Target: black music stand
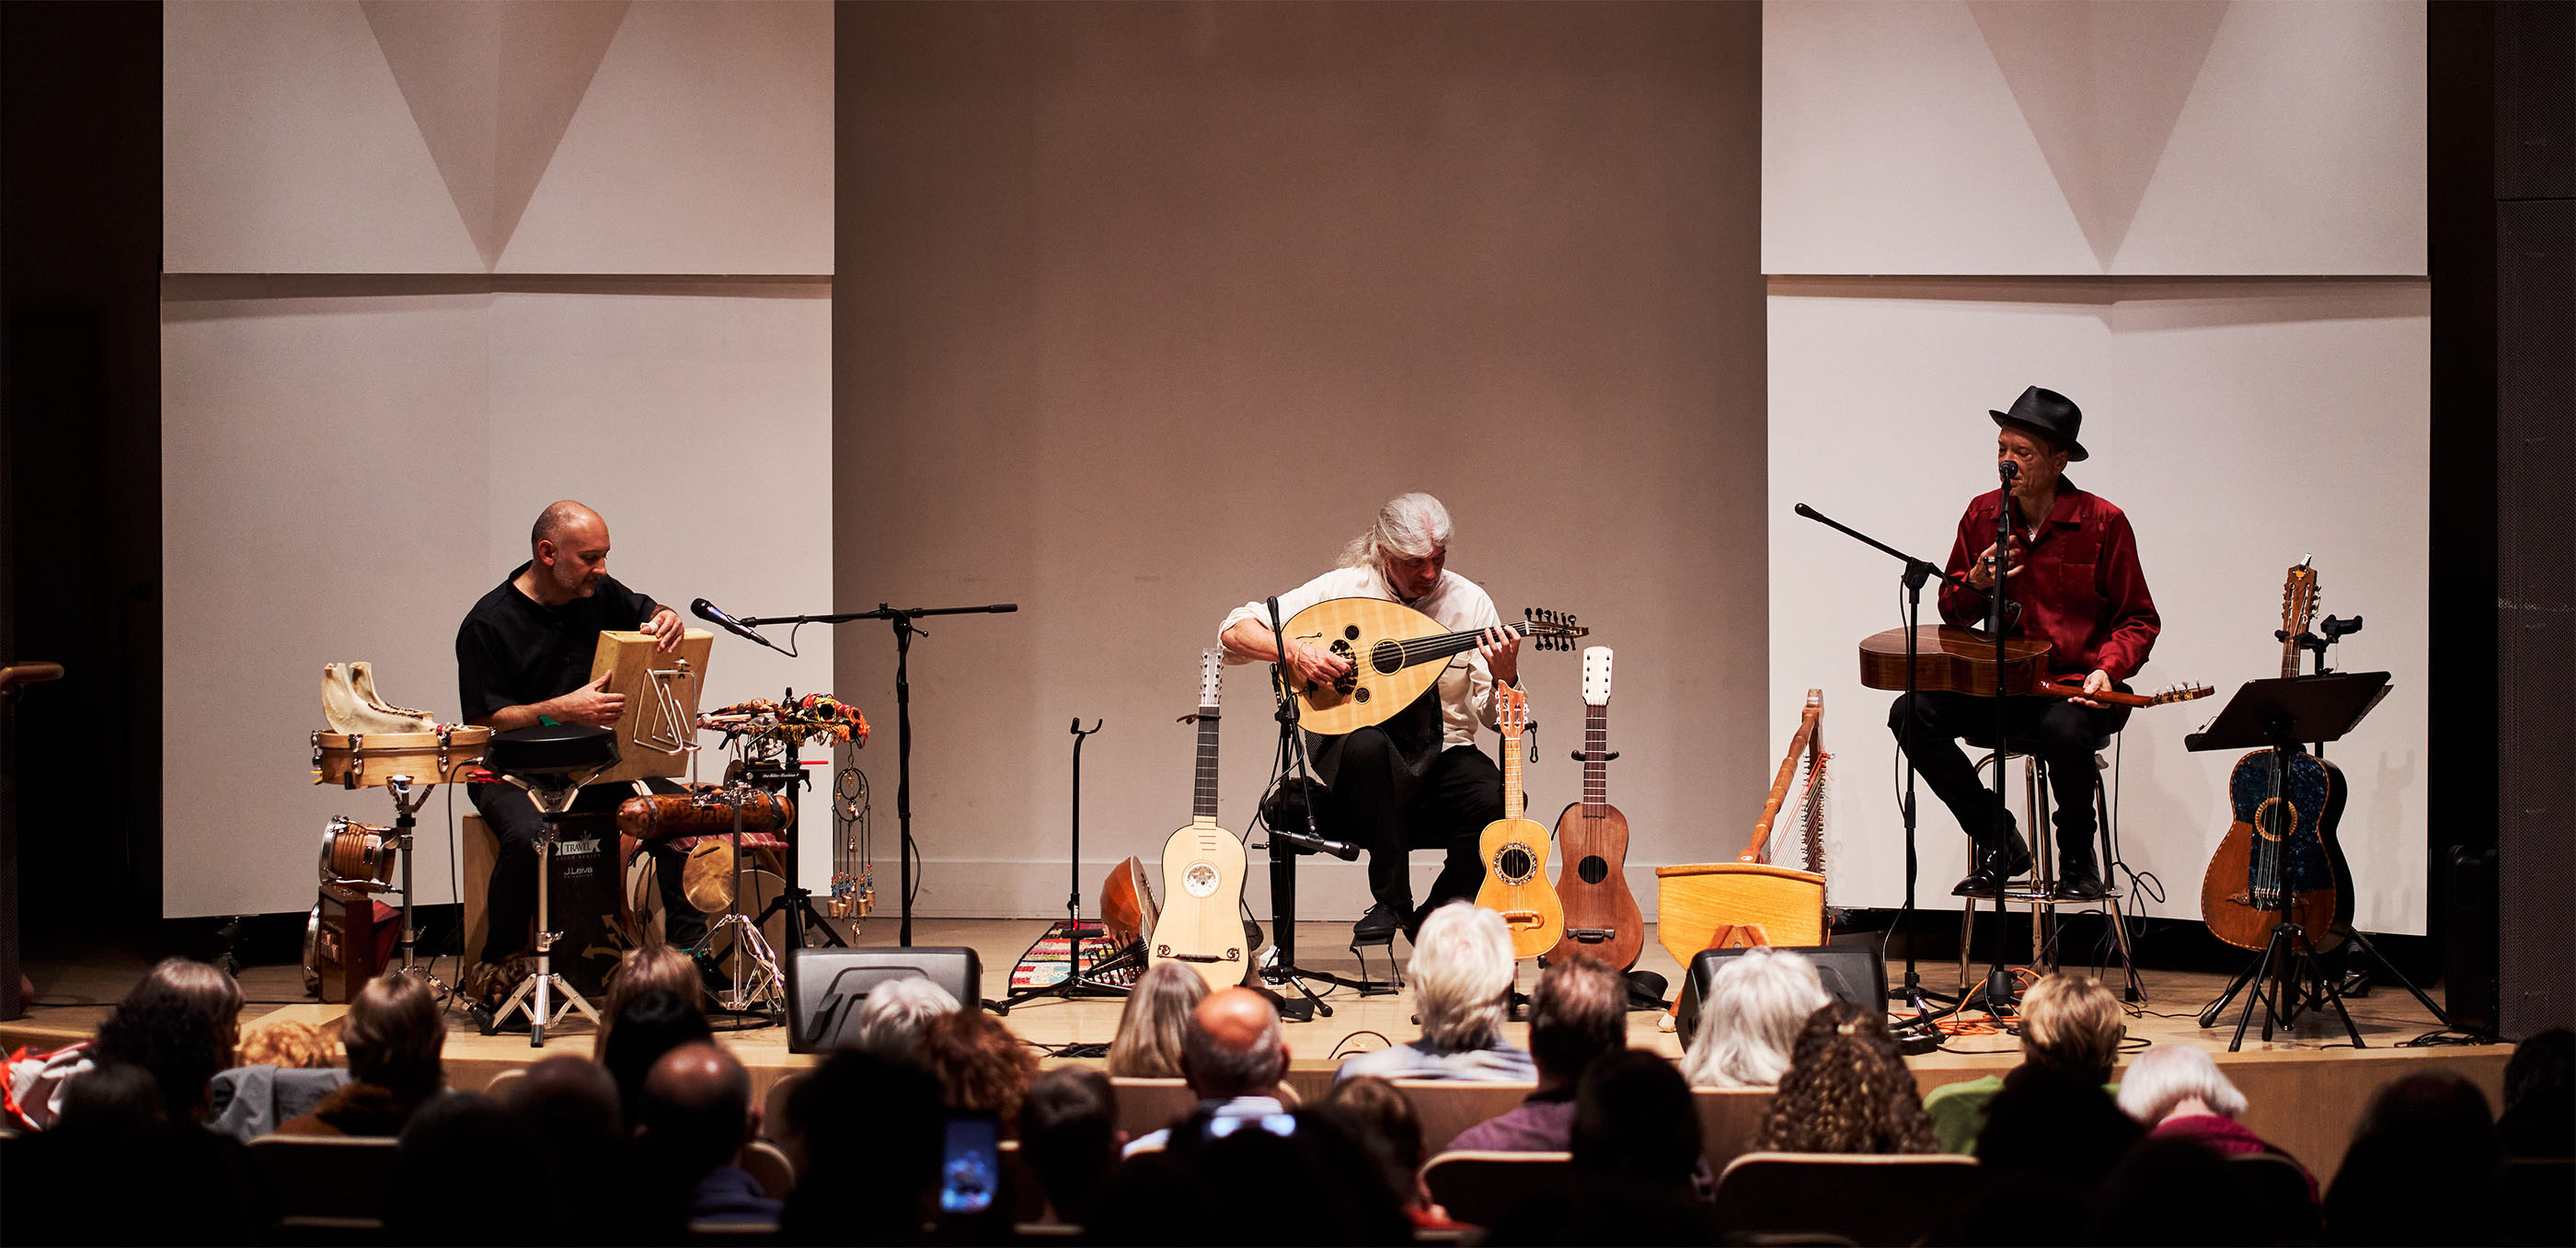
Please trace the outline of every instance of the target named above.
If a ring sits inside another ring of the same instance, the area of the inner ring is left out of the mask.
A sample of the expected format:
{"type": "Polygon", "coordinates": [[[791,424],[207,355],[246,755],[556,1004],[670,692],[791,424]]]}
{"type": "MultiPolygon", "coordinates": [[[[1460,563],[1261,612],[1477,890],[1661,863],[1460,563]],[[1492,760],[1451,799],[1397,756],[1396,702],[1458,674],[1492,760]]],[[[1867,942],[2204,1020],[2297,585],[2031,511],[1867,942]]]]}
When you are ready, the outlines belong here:
{"type": "MultiPolygon", "coordinates": [[[[2390,672],[2369,672],[2275,678],[2246,682],[2204,730],[2185,737],[2187,750],[2268,749],[2277,791],[2291,756],[2302,751],[2302,742],[2323,743],[2341,739],[2387,694],[2390,672]]],[[[2200,1017],[2201,1026],[2210,1028],[2238,991],[2249,991],[2229,1048],[2238,1051],[2258,1002],[2266,1005],[2263,1040],[2270,1041],[2276,1026],[2286,1031],[2293,1025],[2304,1001],[2332,1006],[2355,1048],[2365,1047],[2344,1003],[2338,984],[2317,965],[2319,951],[2302,926],[2290,919],[2290,888],[2274,889],[2279,918],[2262,953],[2200,1017]],[[2263,983],[2273,981],[2267,998],[2263,983]]]]}

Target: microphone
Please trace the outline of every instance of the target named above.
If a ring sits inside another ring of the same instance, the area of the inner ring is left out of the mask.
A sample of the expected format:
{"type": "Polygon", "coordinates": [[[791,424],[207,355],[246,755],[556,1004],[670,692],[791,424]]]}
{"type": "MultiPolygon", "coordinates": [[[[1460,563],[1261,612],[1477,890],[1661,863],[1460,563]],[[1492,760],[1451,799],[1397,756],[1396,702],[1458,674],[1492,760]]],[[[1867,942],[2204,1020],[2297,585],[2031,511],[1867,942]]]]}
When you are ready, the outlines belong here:
{"type": "Polygon", "coordinates": [[[779,649],[776,645],[701,597],[692,601],[690,611],[700,618],[716,624],[737,635],[773,649],[779,649]]]}
{"type": "Polygon", "coordinates": [[[1812,519],[1820,519],[1819,513],[1815,512],[1812,508],[1803,503],[1796,503],[1793,508],[1794,513],[1802,517],[1812,519]]]}
{"type": "Polygon", "coordinates": [[[2008,483],[2017,480],[2019,473],[2017,464],[2010,460],[2002,460],[1997,462],[2001,481],[2008,483]]]}
{"type": "Polygon", "coordinates": [[[1344,861],[1353,861],[1361,854],[1357,845],[1271,826],[1268,833],[1273,839],[1305,852],[1327,854],[1344,861]]]}

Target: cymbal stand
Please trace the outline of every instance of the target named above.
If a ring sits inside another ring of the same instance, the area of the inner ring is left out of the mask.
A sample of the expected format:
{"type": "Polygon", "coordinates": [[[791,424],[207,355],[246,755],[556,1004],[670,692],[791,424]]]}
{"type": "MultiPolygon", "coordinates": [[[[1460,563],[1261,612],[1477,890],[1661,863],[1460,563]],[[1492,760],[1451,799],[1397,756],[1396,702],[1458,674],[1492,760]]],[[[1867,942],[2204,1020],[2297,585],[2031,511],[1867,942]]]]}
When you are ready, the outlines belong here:
{"type": "MultiPolygon", "coordinates": [[[[734,934],[729,958],[731,987],[714,999],[719,1008],[732,1013],[764,1012],[769,1023],[783,1018],[785,985],[776,954],[760,931],[759,924],[786,899],[783,892],[757,920],[744,916],[741,907],[742,880],[748,866],[741,844],[743,791],[735,788],[724,795],[733,813],[730,841],[732,852],[732,890],[725,912],[710,923],[704,941],[711,954],[719,931],[732,930],[734,934]]],[[[747,760],[740,775],[755,788],[763,788],[777,774],[747,760]]],[[[798,930],[793,907],[787,910],[789,932],[798,930]]],[[[787,777],[787,789],[801,776],[801,768],[787,777]]]]}
{"type": "Polygon", "coordinates": [[[391,776],[386,785],[398,813],[394,825],[394,847],[400,862],[402,902],[401,915],[401,962],[395,969],[398,973],[419,977],[434,989],[437,999],[445,1000],[454,990],[434,974],[434,963],[426,966],[418,961],[416,951],[418,931],[414,918],[414,833],[417,811],[423,807],[437,782],[418,784],[408,775],[391,776]]]}

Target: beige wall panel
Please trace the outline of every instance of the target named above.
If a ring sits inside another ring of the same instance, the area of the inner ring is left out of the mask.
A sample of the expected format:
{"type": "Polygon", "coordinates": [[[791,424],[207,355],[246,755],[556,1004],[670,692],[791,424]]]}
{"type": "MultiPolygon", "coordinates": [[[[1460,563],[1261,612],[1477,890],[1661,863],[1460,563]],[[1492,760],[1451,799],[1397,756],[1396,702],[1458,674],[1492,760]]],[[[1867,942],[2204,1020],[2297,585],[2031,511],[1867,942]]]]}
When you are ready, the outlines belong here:
{"type": "MultiPolygon", "coordinates": [[[[478,584],[487,589],[528,557],[527,529],[547,502],[570,496],[596,507],[610,521],[613,575],[682,613],[699,596],[742,615],[817,613],[831,609],[832,526],[828,288],[818,284],[713,288],[702,284],[652,294],[504,294],[493,297],[490,325],[492,447],[485,538],[476,548],[478,584]]],[[[804,658],[794,661],[691,618],[690,624],[717,632],[702,708],[759,696],[831,690],[835,633],[809,626],[796,638],[804,658]]],[[[829,855],[819,848],[800,857],[799,869],[816,887],[828,883],[829,855]]],[[[724,761],[709,735],[699,764],[708,779],[720,777],[724,761]]],[[[473,599],[469,596],[440,607],[449,636],[473,599]]],[[[869,699],[862,710],[890,720],[890,710],[869,699]]]]}
{"type": "Polygon", "coordinates": [[[2419,0],[2348,0],[2330,5],[2269,1],[2232,3],[2113,268],[2120,273],[2422,275],[2426,270],[2425,15],[2419,0]]]}
{"type": "MultiPolygon", "coordinates": [[[[1651,906],[1653,863],[1705,858],[1758,807],[1764,777],[1760,641],[1718,635],[1762,612],[1755,17],[1744,6],[1076,5],[855,7],[844,11],[840,236],[835,335],[841,606],[1021,603],[1019,615],[935,620],[913,649],[915,824],[926,862],[922,914],[1045,914],[1063,906],[1071,719],[1106,721],[1084,754],[1083,889],[1123,855],[1152,859],[1188,812],[1196,658],[1229,608],[1318,574],[1389,494],[1423,488],[1446,498],[1459,525],[1451,567],[1487,586],[1508,614],[1532,604],[1577,611],[1620,656],[1610,792],[1636,825],[1631,878],[1651,906]]],[[[1259,671],[1236,667],[1227,677],[1221,821],[1249,825],[1277,737],[1259,671]]],[[[1524,662],[1544,724],[1532,808],[1548,820],[1575,795],[1576,658],[1532,652],[1524,662]]],[[[843,635],[840,691],[888,707],[894,648],[882,624],[843,635]]],[[[1303,869],[1309,917],[1356,917],[1366,900],[1361,867],[1328,862],[1303,869]]],[[[880,802],[883,879],[892,882],[890,810],[880,802]]],[[[1267,880],[1257,852],[1254,906],[1268,916],[1267,880]]],[[[1417,889],[1438,863],[1416,854],[1417,889]]]]}
{"type": "MultiPolygon", "coordinates": [[[[1836,773],[1831,901],[1842,906],[1895,906],[1903,895],[1903,839],[1890,784],[1896,752],[1884,724],[1892,695],[1858,687],[1855,643],[1898,622],[1896,562],[1787,512],[1798,501],[1928,559],[1944,559],[1966,500],[1992,486],[1992,421],[1985,415],[2034,382],[2064,391],[2084,408],[2091,459],[2069,475],[2129,513],[2164,627],[2139,688],[2194,681],[2219,687],[2216,700],[2137,711],[2125,735],[2120,832],[2129,865],[2160,877],[2168,900],[2131,911],[2196,919],[2199,879],[2229,820],[2225,784],[2234,755],[2188,753],[2182,744],[2242,681],[2279,673],[2278,627],[2283,570],[2311,552],[2321,568],[2322,611],[2369,620],[2333,657],[2339,670],[2391,670],[2395,689],[2349,741],[2329,749],[2353,787],[2341,834],[2358,886],[2358,921],[2370,931],[2422,931],[2427,794],[2426,682],[2428,294],[2422,283],[2118,284],[1775,282],[1771,308],[1771,724],[1782,747],[1804,689],[1823,686],[1836,773]]],[[[1966,843],[1951,815],[1923,793],[1919,906],[1956,909],[1947,889],[1966,871],[1966,843]]]]}
{"type": "Polygon", "coordinates": [[[629,8],[496,268],[512,273],[712,273],[820,274],[831,271],[833,6],[814,0],[643,0],[629,8]]]}
{"type": "MultiPolygon", "coordinates": [[[[382,789],[347,791],[309,785],[307,732],[323,726],[317,686],[325,662],[370,659],[391,700],[457,717],[452,638],[463,605],[485,588],[485,295],[185,300],[165,302],[162,358],[165,626],[165,915],[297,912],[313,905],[319,833],[332,814],[391,824],[394,808],[382,789]]],[[[418,885],[423,903],[451,900],[442,800],[424,812],[418,885]]]]}
{"type": "Polygon", "coordinates": [[[2099,272],[2099,265],[1968,6],[1958,0],[1797,0],[1763,6],[1762,268],[1765,273],[2027,274],[2099,272]]]}
{"type": "Polygon", "coordinates": [[[360,7],[354,0],[199,1],[164,6],[164,268],[168,272],[399,273],[481,272],[485,267],[360,7]]]}

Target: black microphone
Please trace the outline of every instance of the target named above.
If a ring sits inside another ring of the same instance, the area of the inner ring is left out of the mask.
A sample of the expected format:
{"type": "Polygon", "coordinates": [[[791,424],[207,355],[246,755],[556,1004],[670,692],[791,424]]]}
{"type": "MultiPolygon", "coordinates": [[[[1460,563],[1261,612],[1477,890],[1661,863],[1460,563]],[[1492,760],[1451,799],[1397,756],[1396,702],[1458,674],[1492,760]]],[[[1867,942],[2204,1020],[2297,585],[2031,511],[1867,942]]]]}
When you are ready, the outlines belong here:
{"type": "Polygon", "coordinates": [[[751,628],[739,622],[701,596],[691,603],[691,612],[700,618],[716,624],[730,632],[773,649],[778,648],[751,628]]]}
{"type": "Polygon", "coordinates": [[[1998,469],[2001,480],[2008,483],[2017,479],[2019,474],[2017,464],[2009,459],[1998,461],[1998,469]]]}
{"type": "Polygon", "coordinates": [[[1268,830],[1271,838],[1305,852],[1328,854],[1344,861],[1356,860],[1361,850],[1355,845],[1314,835],[1272,827],[1268,830]]]}

